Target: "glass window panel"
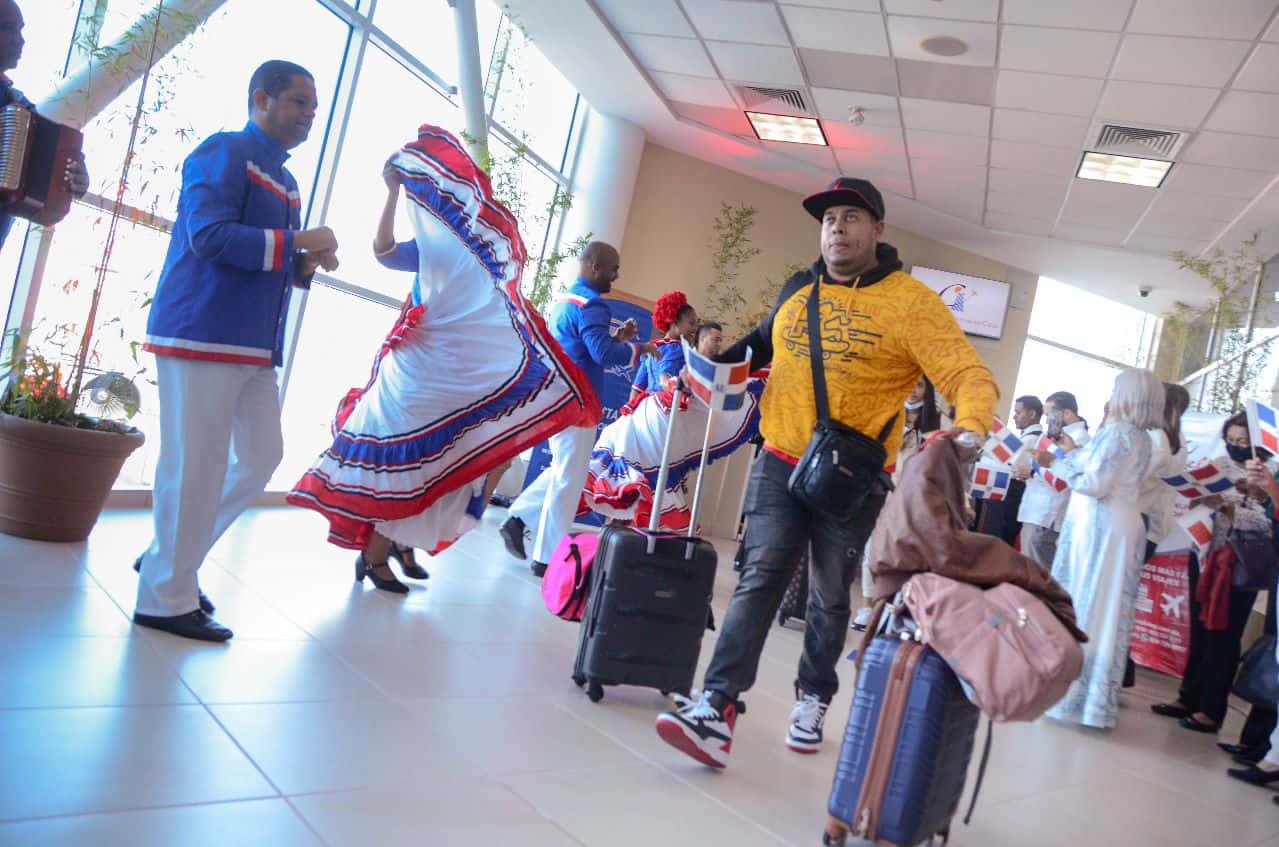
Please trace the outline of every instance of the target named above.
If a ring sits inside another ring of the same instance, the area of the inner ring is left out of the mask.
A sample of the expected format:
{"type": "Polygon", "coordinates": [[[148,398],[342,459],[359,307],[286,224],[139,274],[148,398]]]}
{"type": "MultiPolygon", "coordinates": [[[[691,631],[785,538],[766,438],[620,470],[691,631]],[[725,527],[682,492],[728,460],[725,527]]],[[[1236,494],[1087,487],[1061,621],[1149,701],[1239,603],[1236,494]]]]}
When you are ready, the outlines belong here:
{"type": "MultiPolygon", "coordinates": [[[[443,79],[455,85],[459,79],[454,14],[447,0],[379,0],[374,13],[373,23],[393,40],[443,79]]],[[[500,8],[491,0],[477,0],[477,26],[481,69],[489,67],[499,23],[502,14],[500,8]]]]}
{"type": "MultiPolygon", "coordinates": [[[[128,203],[169,218],[175,217],[183,160],[202,139],[218,131],[241,129],[247,121],[247,85],[254,68],[270,58],[284,58],[306,67],[316,78],[320,104],[311,137],[290,157],[289,168],[299,182],[305,203],[309,201],[350,27],[314,0],[274,0],[269,4],[246,0],[230,0],[197,32],[157,64],[148,86],[145,128],[140,130],[126,196],[128,203]],[[293,39],[283,51],[277,33],[305,28],[307,38],[293,39]]],[[[86,128],[86,153],[94,191],[114,199],[129,135],[129,129],[141,82],[130,87],[86,128]]]]}
{"type": "Polygon", "coordinates": [[[18,67],[9,73],[15,84],[28,98],[37,103],[52,91],[60,79],[68,54],[71,40],[81,0],[29,0],[20,4],[25,24],[23,32],[25,43],[18,67]]]}
{"type": "MultiPolygon", "coordinates": [[[[428,123],[440,126],[460,136],[464,119],[456,106],[377,47],[369,47],[361,72],[325,223],[334,229],[341,244],[341,265],[336,275],[345,281],[401,300],[408,293],[412,281],[409,275],[384,268],[375,260],[371,245],[387,192],[380,173],[386,159],[404,144],[416,138],[418,126],[428,123]]],[[[395,233],[401,241],[411,237],[405,204],[401,200],[395,233]]]]}
{"type": "MultiPolygon", "coordinates": [[[[1057,391],[1069,391],[1076,396],[1081,414],[1095,431],[1102,419],[1104,407],[1112,392],[1114,380],[1119,370],[1096,360],[1028,339],[1024,349],[1014,397],[1030,394],[1043,399],[1057,391]]],[[[1012,408],[1012,398],[1005,398],[1005,412],[1012,408]]]]}
{"type": "Polygon", "coordinates": [[[1028,333],[1079,349],[1095,355],[1134,365],[1142,364],[1156,320],[1147,313],[1046,277],[1040,277],[1038,284],[1028,333]],[[1086,332],[1080,332],[1080,327],[1088,327],[1086,332]]]}
{"type": "Polygon", "coordinates": [[[316,283],[310,292],[285,399],[282,422],[285,448],[284,458],[269,486],[271,490],[289,490],[332,440],[331,425],[339,401],[350,388],[367,384],[375,355],[399,314],[393,308],[316,283]],[[334,355],[335,339],[340,340],[340,354],[334,355]]]}
{"type": "Polygon", "coordinates": [[[506,49],[505,61],[493,112],[493,118],[551,165],[561,167],[577,96],[575,89],[518,27],[512,27],[506,49]]]}
{"type": "MultiPolygon", "coordinates": [[[[147,435],[147,443],[130,458],[115,485],[120,489],[151,488],[159,438],[158,397],[150,380],[154,379],[154,359],[140,350],[147,319],[147,300],[151,296],[168,247],[168,233],[122,220],[119,226],[99,309],[99,327],[94,336],[96,354],[90,361],[89,375],[115,370],[134,380],[141,393],[140,411],[131,422],[147,435]],[[133,342],[140,344],[135,359],[133,342]]],[[[68,365],[75,354],[78,336],[87,316],[111,216],[96,207],[78,202],[55,230],[33,326],[32,342],[49,354],[62,348],[68,365]]]]}

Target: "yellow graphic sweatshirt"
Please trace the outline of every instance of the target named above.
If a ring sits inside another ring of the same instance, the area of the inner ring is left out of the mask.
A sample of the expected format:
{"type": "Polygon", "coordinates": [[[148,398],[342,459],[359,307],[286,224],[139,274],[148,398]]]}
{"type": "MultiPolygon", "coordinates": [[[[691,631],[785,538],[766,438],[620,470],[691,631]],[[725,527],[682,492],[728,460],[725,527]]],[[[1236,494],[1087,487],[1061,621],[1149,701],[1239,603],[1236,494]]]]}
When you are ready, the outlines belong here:
{"type": "Polygon", "coordinates": [[[986,435],[991,425],[999,395],[995,380],[938,294],[903,271],[895,247],[879,244],[877,267],[846,284],[829,281],[822,261],[790,278],[783,288],[773,312],[757,328],[718,357],[723,361],[741,361],[748,345],[753,351],[753,367],[773,366],[761,403],[761,429],[767,447],[791,457],[800,458],[810,441],[817,417],[810,359],[807,303],[814,281],[821,278],[820,301],[822,347],[831,418],[875,438],[895,414],[899,420],[886,437],[887,465],[893,466],[903,438],[903,404],[922,374],[928,377],[940,393],[956,404],[955,426],[986,435]]]}

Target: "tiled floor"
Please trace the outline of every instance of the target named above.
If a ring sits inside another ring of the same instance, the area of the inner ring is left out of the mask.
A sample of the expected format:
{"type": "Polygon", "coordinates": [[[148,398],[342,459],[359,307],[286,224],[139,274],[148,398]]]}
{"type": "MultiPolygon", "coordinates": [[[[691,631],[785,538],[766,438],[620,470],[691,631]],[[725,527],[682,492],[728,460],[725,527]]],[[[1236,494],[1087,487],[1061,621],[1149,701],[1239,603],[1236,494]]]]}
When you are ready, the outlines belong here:
{"type": "MultiPolygon", "coordinates": [[[[661,744],[651,725],[664,700],[654,691],[615,688],[594,705],[569,680],[578,627],[548,615],[530,573],[504,553],[495,529],[500,512],[429,567],[433,577],[403,598],[352,586],[352,555],[324,544],[319,519],[297,511],[263,510],[248,514],[213,552],[200,581],[237,637],[227,646],[201,645],[130,627],[136,577],[128,565],[148,540],[149,515],[137,511],[106,514],[87,545],[47,545],[0,536],[0,844],[5,845],[449,845],[813,845],[819,841],[837,744],[810,758],[789,753],[781,744],[801,635],[775,628],[726,773],[711,773],[661,744]]],[[[1230,781],[1212,738],[1187,732],[1145,708],[1173,688],[1167,679],[1144,674],[1115,733],[1104,735],[1045,722],[998,727],[988,778],[972,826],[955,826],[955,847],[1159,845],[1163,847],[1279,847],[1279,812],[1266,791],[1230,781]]],[[[829,719],[836,738],[847,716],[852,667],[846,665],[846,685],[829,719]]],[[[715,601],[720,618],[735,575],[722,565],[715,601]]],[[[1242,716],[1232,713],[1227,735],[1236,732],[1242,716]]]]}

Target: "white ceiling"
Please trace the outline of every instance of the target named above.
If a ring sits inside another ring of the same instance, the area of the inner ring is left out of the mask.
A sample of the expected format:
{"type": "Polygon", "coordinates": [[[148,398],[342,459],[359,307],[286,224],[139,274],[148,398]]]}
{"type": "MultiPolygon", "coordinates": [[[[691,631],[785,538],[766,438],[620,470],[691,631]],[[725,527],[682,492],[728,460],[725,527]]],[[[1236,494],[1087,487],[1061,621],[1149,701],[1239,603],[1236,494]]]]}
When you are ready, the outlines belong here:
{"type": "Polygon", "coordinates": [[[635,121],[658,143],[799,192],[809,192],[839,173],[871,178],[885,193],[890,223],[1147,309],[1164,310],[1176,299],[1206,300],[1207,286],[1176,270],[1168,253],[1231,247],[1258,230],[1265,253],[1279,253],[1279,0],[756,0],[508,0],[511,8],[543,50],[596,108],[635,121]],[[1181,131],[1187,135],[1163,188],[1147,189],[1075,179],[1074,171],[1104,123],[1181,131]],[[827,133],[829,149],[760,142],[743,118],[742,84],[798,90],[827,133]],[[941,35],[961,38],[969,48],[960,56],[939,57],[920,48],[921,39],[941,35]],[[847,121],[850,106],[865,109],[866,123],[856,128],[847,121]],[[1155,287],[1151,299],[1137,298],[1142,284],[1155,287]]]}

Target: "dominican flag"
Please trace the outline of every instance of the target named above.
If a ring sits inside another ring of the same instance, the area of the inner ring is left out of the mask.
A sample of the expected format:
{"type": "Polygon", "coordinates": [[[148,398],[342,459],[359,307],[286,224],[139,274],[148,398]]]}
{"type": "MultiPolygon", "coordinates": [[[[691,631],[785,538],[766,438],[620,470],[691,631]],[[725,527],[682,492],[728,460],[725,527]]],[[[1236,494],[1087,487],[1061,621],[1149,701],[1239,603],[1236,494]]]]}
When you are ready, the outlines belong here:
{"type": "Polygon", "coordinates": [[[1164,482],[1176,489],[1184,498],[1195,499],[1221,493],[1233,488],[1235,480],[1241,475],[1234,463],[1227,458],[1219,458],[1201,463],[1179,475],[1163,478],[1164,482]]]}
{"type": "Polygon", "coordinates": [[[985,446],[986,451],[1001,463],[1009,464],[1022,447],[1024,443],[996,416],[992,425],[991,431],[985,446]]]}
{"type": "MultiPolygon", "coordinates": [[[[1042,467],[1035,463],[1034,469],[1041,479],[1052,487],[1059,493],[1069,490],[1069,485],[1066,481],[1049,469],[1042,467]]],[[[1036,452],[1050,452],[1058,461],[1066,456],[1066,452],[1048,437],[1043,435],[1036,444],[1036,452]]]]}
{"type": "Polygon", "coordinates": [[[1265,449],[1272,454],[1279,455],[1279,416],[1274,409],[1255,400],[1249,400],[1246,404],[1246,411],[1249,424],[1251,442],[1254,446],[1265,449]]]}
{"type": "Polygon", "coordinates": [[[996,501],[1001,501],[1005,499],[1008,493],[1012,477],[1010,472],[979,465],[974,469],[972,494],[975,498],[996,501]]]}
{"type": "Polygon", "coordinates": [[[1188,533],[1195,545],[1199,555],[1203,556],[1212,538],[1214,511],[1207,506],[1199,506],[1178,517],[1176,522],[1188,533]]]}
{"type": "Polygon", "coordinates": [[[745,360],[739,363],[716,363],[701,355],[685,341],[681,339],[687,368],[687,385],[691,393],[713,411],[731,411],[739,409],[745,404],[746,388],[750,373],[751,351],[747,348],[745,360]]]}

